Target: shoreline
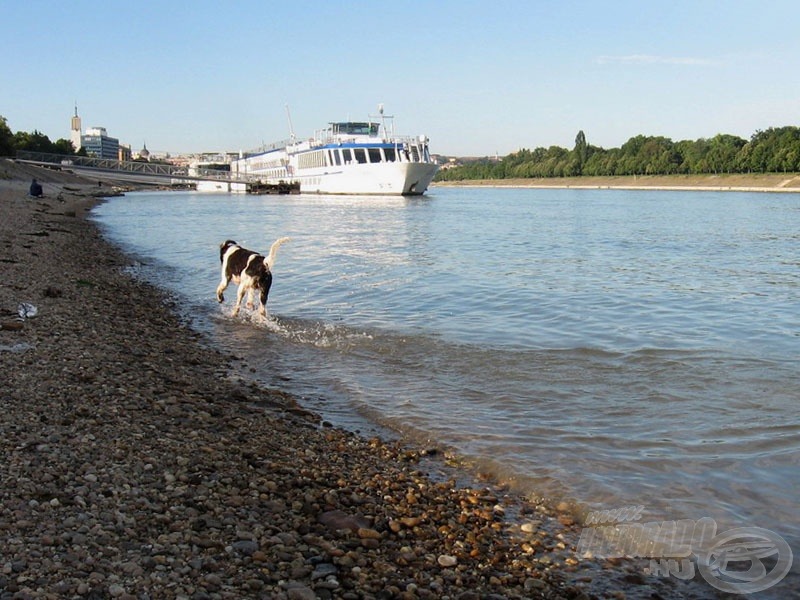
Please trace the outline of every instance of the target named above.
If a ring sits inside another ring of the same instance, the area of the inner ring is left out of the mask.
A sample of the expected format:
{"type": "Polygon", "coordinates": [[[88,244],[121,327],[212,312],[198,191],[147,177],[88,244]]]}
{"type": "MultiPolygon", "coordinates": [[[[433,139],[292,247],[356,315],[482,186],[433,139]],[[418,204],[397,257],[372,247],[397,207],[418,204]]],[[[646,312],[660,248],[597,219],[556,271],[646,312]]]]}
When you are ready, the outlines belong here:
{"type": "Polygon", "coordinates": [[[179,320],[167,294],[124,273],[132,260],[107,242],[86,216],[99,199],[97,187],[73,176],[0,164],[0,243],[4,278],[0,293],[0,367],[7,382],[2,392],[0,495],[0,594],[4,598],[354,598],[584,598],[716,597],[708,585],[644,576],[642,561],[585,559],[575,551],[579,528],[572,515],[529,503],[496,485],[458,485],[455,480],[441,481],[425,473],[427,451],[327,427],[283,391],[256,385],[237,370],[235,359],[209,346],[206,340],[179,320]],[[27,187],[32,172],[45,184],[45,199],[28,198],[27,187]],[[16,314],[19,303],[33,304],[38,314],[21,321],[16,314]]]}
{"type": "Polygon", "coordinates": [[[635,176],[623,176],[548,178],[443,181],[433,182],[430,187],[473,187],[592,190],[605,189],[639,191],[647,190],[664,191],[766,192],[787,193],[800,193],[800,174],[731,174],[729,175],[682,175],[660,176],[655,175],[635,176]]]}

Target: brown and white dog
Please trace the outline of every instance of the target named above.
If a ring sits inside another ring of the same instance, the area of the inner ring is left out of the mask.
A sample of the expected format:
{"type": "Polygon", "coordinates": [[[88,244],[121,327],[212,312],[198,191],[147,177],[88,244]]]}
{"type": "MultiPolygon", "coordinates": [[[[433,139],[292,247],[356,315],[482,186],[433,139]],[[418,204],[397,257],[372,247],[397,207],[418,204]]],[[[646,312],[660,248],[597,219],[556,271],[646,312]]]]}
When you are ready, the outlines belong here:
{"type": "Polygon", "coordinates": [[[260,291],[260,304],[259,313],[265,317],[267,300],[272,281],[272,274],[271,269],[274,264],[278,248],[291,238],[285,237],[277,240],[273,243],[267,257],[238,245],[235,241],[227,240],[220,245],[221,275],[221,281],[216,291],[218,301],[222,303],[224,299],[223,293],[231,281],[239,285],[236,302],[233,311],[233,316],[237,316],[243,296],[248,293],[247,308],[253,309],[253,296],[256,289],[260,291]]]}

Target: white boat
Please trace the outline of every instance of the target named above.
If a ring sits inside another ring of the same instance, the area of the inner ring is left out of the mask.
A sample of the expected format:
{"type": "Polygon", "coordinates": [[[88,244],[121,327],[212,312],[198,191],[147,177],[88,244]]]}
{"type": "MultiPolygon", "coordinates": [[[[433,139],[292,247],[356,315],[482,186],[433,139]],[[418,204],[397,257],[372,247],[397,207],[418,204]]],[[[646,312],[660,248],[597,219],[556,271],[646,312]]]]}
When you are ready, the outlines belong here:
{"type": "Polygon", "coordinates": [[[431,158],[428,138],[424,135],[413,137],[395,136],[393,127],[387,128],[386,121],[392,122],[392,117],[385,116],[380,105],[380,116],[366,121],[333,122],[310,138],[302,141],[292,138],[250,152],[231,162],[231,175],[270,184],[282,182],[300,183],[300,193],[362,195],[421,195],[426,191],[438,168],[431,158]]]}

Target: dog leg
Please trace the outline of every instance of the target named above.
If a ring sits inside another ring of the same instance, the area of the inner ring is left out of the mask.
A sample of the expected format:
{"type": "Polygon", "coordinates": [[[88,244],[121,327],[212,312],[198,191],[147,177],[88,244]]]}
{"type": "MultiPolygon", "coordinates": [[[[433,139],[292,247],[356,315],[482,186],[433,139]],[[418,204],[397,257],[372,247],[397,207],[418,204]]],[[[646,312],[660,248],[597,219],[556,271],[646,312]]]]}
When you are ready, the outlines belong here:
{"type": "Polygon", "coordinates": [[[232,314],[233,316],[237,316],[239,312],[241,303],[244,297],[247,290],[245,284],[240,284],[237,291],[237,296],[236,300],[232,314]]]}
{"type": "Polygon", "coordinates": [[[246,309],[252,310],[254,307],[254,290],[251,286],[248,290],[247,295],[246,309]]]}
{"type": "Polygon", "coordinates": [[[223,277],[218,287],[217,286],[216,294],[218,302],[220,303],[224,302],[224,297],[223,293],[229,284],[230,282],[230,278],[228,278],[223,275],[223,277]]]}
{"type": "Polygon", "coordinates": [[[259,312],[262,317],[267,317],[267,303],[269,287],[271,284],[271,278],[270,278],[266,287],[261,289],[259,298],[260,302],[259,312]]]}

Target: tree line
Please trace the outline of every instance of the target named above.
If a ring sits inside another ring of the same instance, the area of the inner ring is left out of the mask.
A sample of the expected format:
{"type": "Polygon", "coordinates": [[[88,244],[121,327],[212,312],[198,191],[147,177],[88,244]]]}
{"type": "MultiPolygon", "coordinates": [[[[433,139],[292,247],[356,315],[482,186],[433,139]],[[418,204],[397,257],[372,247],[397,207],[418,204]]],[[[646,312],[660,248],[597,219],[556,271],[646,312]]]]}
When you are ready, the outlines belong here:
{"type": "Polygon", "coordinates": [[[47,153],[75,155],[76,151],[71,141],[66,139],[60,139],[54,142],[50,140],[48,136],[36,130],[30,132],[19,131],[13,134],[5,117],[0,116],[0,156],[14,157],[17,151],[22,150],[47,153]]]}
{"type": "Polygon", "coordinates": [[[735,135],[719,134],[710,139],[686,140],[675,142],[666,137],[639,135],[631,138],[619,148],[606,149],[588,144],[584,132],[579,130],[572,150],[552,145],[548,148],[522,149],[499,160],[487,158],[477,159],[456,167],[440,170],[436,178],[440,181],[487,179],[644,175],[751,173],[779,173],[800,172],[800,128],[792,126],[760,130],[753,134],[749,141],[735,135]]]}

